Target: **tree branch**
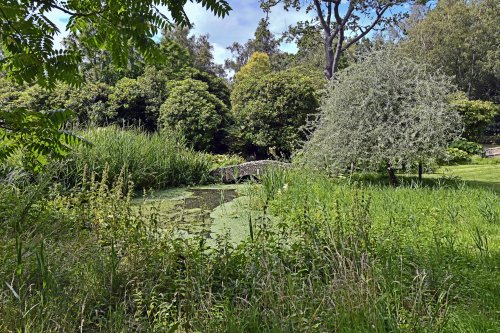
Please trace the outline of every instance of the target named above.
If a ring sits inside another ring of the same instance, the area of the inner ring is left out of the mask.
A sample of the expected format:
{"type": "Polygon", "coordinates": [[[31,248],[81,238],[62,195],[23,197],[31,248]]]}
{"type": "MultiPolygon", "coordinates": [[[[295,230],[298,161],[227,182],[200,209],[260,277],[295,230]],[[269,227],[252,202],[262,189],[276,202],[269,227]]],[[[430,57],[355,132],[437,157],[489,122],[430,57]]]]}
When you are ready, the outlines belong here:
{"type": "Polygon", "coordinates": [[[360,34],[346,44],[346,46],[342,49],[346,49],[348,48],[352,45],[356,43],[362,38],[366,36],[379,22],[385,12],[389,7],[390,6],[385,6],[382,10],[378,11],[377,12],[377,16],[376,18],[369,27],[360,34]]]}
{"type": "Polygon", "coordinates": [[[326,0],[328,1],[327,10],[328,10],[327,15],[327,24],[330,28],[331,25],[331,21],[332,7],[332,1],[330,0],[326,0]]]}
{"type": "Polygon", "coordinates": [[[355,8],[353,1],[351,1],[349,5],[348,11],[346,13],[342,21],[341,25],[344,26],[347,22],[353,12],[355,8]]]}
{"type": "MultiPolygon", "coordinates": [[[[342,20],[339,13],[339,9],[341,2],[341,0],[335,0],[334,13],[337,24],[342,25],[342,20]]],[[[352,0],[351,3],[352,5],[352,0]]]]}
{"type": "Polygon", "coordinates": [[[331,31],[329,25],[328,26],[323,16],[323,12],[321,8],[320,0],[314,0],[314,4],[315,4],[318,15],[318,17],[323,28],[328,35],[330,35],[331,31]]]}
{"type": "Polygon", "coordinates": [[[51,4],[50,6],[63,12],[71,16],[80,17],[85,17],[102,14],[105,10],[105,8],[104,8],[100,11],[91,12],[85,13],[73,12],[69,10],[66,8],[59,6],[55,4],[51,4]]]}

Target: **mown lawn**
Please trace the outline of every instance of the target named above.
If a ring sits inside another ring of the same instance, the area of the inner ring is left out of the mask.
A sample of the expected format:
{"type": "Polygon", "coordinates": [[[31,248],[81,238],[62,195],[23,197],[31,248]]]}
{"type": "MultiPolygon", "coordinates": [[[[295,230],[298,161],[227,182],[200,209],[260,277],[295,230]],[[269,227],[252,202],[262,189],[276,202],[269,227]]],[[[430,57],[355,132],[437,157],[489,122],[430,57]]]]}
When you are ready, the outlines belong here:
{"type": "Polygon", "coordinates": [[[438,169],[435,173],[427,175],[426,177],[431,178],[451,177],[455,178],[456,177],[473,186],[481,186],[493,188],[496,192],[500,192],[500,159],[481,159],[472,164],[458,165],[444,166],[438,169]]]}

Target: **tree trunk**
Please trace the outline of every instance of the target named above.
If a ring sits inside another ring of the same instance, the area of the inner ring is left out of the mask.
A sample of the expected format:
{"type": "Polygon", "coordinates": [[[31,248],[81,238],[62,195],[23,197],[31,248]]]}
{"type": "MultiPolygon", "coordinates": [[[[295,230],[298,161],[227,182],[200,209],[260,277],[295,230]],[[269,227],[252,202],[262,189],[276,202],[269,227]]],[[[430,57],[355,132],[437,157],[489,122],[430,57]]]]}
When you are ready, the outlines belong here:
{"type": "Polygon", "coordinates": [[[422,180],[423,170],[423,165],[420,161],[419,163],[418,166],[418,179],[421,183],[422,180]]]}
{"type": "Polygon", "coordinates": [[[335,54],[332,60],[332,71],[331,75],[329,79],[330,79],[334,76],[337,71],[340,59],[342,52],[342,47],[344,39],[343,29],[339,33],[338,39],[336,47],[335,54]]]}
{"type": "Polygon", "coordinates": [[[325,37],[324,43],[326,59],[325,58],[326,62],[324,73],[328,81],[332,78],[333,74],[334,53],[333,50],[330,40],[331,36],[327,34],[325,37]]]}
{"type": "Polygon", "coordinates": [[[393,187],[397,187],[399,184],[399,183],[394,170],[391,165],[390,161],[387,161],[387,164],[386,164],[389,177],[391,184],[393,187]]]}

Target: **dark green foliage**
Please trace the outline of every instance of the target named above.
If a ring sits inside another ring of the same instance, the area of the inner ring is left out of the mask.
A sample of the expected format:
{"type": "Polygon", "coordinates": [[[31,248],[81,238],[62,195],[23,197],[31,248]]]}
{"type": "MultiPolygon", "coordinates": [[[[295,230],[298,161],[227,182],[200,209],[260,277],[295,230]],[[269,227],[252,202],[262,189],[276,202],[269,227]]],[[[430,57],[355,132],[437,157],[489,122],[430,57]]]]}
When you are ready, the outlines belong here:
{"type": "Polygon", "coordinates": [[[112,121],[119,124],[141,126],[150,131],[156,130],[160,107],[167,97],[167,79],[162,72],[151,67],[146,69],[145,73],[136,79],[126,78],[119,80],[113,88],[113,92],[109,96],[109,105],[110,111],[114,113],[112,121]]]}
{"type": "Polygon", "coordinates": [[[160,123],[162,127],[175,131],[179,131],[196,150],[215,151],[220,149],[224,134],[223,129],[228,121],[228,110],[225,104],[218,98],[209,92],[209,88],[207,84],[201,81],[190,79],[185,79],[174,84],[171,89],[169,97],[161,107],[160,112],[160,123]]]}
{"type": "Polygon", "coordinates": [[[307,116],[316,112],[319,105],[318,94],[321,82],[298,72],[291,70],[254,77],[252,76],[236,82],[231,95],[232,107],[232,114],[235,120],[235,125],[232,131],[234,138],[234,149],[238,152],[241,148],[247,155],[256,154],[260,156],[268,156],[272,155],[285,157],[289,157],[292,152],[300,146],[301,141],[305,139],[305,135],[301,128],[306,122],[307,116]]]}
{"type": "Polygon", "coordinates": [[[495,0],[472,1],[450,0],[442,0],[419,22],[407,30],[407,39],[403,45],[408,55],[416,60],[427,63],[453,77],[454,83],[472,99],[493,101],[498,103],[500,99],[498,92],[500,91],[500,55],[497,48],[500,43],[500,34],[498,28],[498,14],[500,10],[500,3],[495,0]]]}
{"type": "Polygon", "coordinates": [[[105,124],[111,123],[114,118],[115,113],[109,107],[109,96],[112,92],[112,87],[104,83],[98,82],[93,83],[89,82],[78,89],[65,84],[61,84],[56,87],[51,95],[54,102],[75,113],[76,118],[70,120],[78,125],[83,126],[91,124],[101,126],[105,124]]]}
{"type": "Polygon", "coordinates": [[[449,144],[448,148],[446,149],[446,153],[444,157],[440,160],[440,164],[461,164],[471,162],[474,155],[482,156],[484,154],[484,150],[482,145],[475,142],[467,141],[464,137],[449,144]]]}
{"type": "Polygon", "coordinates": [[[498,112],[494,117],[493,119],[493,123],[486,128],[484,134],[485,136],[483,140],[487,143],[493,143],[500,144],[500,108],[498,112]]]}
{"type": "Polygon", "coordinates": [[[464,93],[460,93],[453,96],[451,103],[452,107],[462,116],[464,128],[464,132],[463,134],[467,139],[477,141],[481,140],[487,126],[492,124],[494,120],[494,117],[500,110],[499,106],[489,101],[473,100],[469,100],[464,93]]]}
{"type": "Polygon", "coordinates": [[[460,140],[455,141],[450,144],[449,147],[456,148],[466,152],[467,154],[472,155],[482,155],[484,152],[483,147],[482,145],[475,142],[471,142],[464,139],[460,139],[460,140]]]}
{"type": "Polygon", "coordinates": [[[206,72],[201,72],[197,70],[193,70],[190,77],[196,80],[204,82],[208,85],[208,91],[222,101],[226,106],[229,111],[230,108],[230,96],[231,92],[227,82],[225,79],[212,75],[206,72]]]}

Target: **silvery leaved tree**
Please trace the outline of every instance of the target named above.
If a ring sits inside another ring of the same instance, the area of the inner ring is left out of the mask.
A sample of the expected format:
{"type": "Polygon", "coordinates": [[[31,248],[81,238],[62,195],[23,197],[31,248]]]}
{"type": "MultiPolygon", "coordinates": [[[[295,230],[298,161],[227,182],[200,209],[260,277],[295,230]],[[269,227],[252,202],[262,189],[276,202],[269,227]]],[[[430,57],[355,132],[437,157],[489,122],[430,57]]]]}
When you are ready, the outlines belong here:
{"type": "Polygon", "coordinates": [[[379,170],[383,167],[387,168],[392,184],[397,185],[395,170],[409,167],[435,159],[443,154],[448,143],[459,135],[462,126],[460,115],[449,106],[449,95],[454,90],[449,78],[438,73],[429,72],[425,66],[400,56],[398,50],[390,49],[373,52],[362,61],[340,72],[324,98],[319,119],[313,124],[315,129],[311,134],[309,141],[305,143],[302,153],[302,159],[305,164],[338,172],[354,167],[359,170],[379,170]]]}

